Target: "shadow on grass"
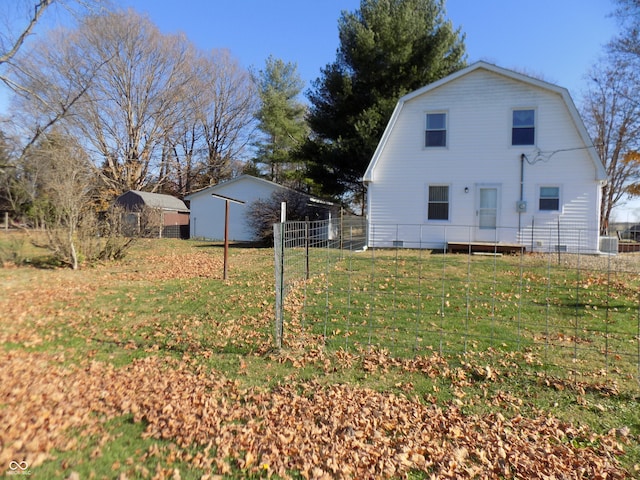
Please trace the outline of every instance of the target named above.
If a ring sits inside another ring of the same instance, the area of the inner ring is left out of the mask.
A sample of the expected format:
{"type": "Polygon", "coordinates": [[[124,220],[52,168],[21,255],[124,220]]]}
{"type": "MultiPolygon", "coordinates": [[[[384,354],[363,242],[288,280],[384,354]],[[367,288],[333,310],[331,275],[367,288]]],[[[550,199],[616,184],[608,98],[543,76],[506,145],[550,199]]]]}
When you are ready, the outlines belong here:
{"type": "Polygon", "coordinates": [[[27,258],[12,262],[18,267],[32,267],[37,269],[46,270],[66,269],[70,269],[69,265],[64,264],[52,256],[48,255],[44,255],[40,256],[35,256],[32,258],[27,258]]]}
{"type": "Polygon", "coordinates": [[[160,351],[175,355],[182,356],[187,353],[192,354],[196,354],[204,351],[216,354],[251,355],[261,351],[260,349],[252,348],[247,345],[227,344],[223,346],[204,343],[156,343],[130,340],[125,342],[116,340],[92,337],[91,340],[101,345],[113,348],[118,348],[128,352],[142,352],[149,354],[160,351]]]}
{"type": "MultiPolygon", "coordinates": [[[[267,243],[259,242],[229,242],[229,249],[269,249],[274,246],[267,243]]],[[[214,241],[210,242],[207,242],[200,245],[196,245],[196,248],[223,248],[225,244],[221,241],[214,241]]]]}

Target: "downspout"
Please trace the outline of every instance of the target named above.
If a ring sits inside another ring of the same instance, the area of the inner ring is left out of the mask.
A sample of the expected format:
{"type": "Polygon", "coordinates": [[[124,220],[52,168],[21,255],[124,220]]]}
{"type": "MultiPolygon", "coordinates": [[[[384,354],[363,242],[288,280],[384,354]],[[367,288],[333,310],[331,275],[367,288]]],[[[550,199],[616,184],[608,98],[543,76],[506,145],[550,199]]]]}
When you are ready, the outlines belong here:
{"type": "Polygon", "coordinates": [[[362,249],[366,251],[369,245],[370,234],[369,221],[370,217],[369,212],[370,205],[369,190],[368,185],[369,187],[370,180],[366,180],[365,178],[362,178],[363,187],[363,207],[361,211],[365,219],[365,244],[362,249]],[[366,206],[364,205],[366,201],[366,206]]]}
{"type": "MultiPolygon", "coordinates": [[[[520,202],[524,202],[524,163],[525,155],[523,152],[520,157],[520,199],[519,197],[520,202]]],[[[520,237],[521,231],[521,225],[522,209],[518,207],[518,234],[520,237]]]]}

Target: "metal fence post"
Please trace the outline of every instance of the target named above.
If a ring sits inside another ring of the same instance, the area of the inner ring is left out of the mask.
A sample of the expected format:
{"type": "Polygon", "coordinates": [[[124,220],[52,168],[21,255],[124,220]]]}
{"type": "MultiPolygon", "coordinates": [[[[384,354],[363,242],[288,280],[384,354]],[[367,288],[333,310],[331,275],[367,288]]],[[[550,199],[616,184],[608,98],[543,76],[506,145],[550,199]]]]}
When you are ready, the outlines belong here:
{"type": "Polygon", "coordinates": [[[310,276],[309,253],[310,240],[309,223],[309,217],[307,216],[304,223],[305,229],[305,280],[309,280],[310,276]]]}
{"type": "Polygon", "coordinates": [[[284,237],[285,223],[276,223],[274,227],[275,285],[276,286],[275,299],[275,345],[278,349],[282,348],[283,336],[284,308],[284,237]]]}

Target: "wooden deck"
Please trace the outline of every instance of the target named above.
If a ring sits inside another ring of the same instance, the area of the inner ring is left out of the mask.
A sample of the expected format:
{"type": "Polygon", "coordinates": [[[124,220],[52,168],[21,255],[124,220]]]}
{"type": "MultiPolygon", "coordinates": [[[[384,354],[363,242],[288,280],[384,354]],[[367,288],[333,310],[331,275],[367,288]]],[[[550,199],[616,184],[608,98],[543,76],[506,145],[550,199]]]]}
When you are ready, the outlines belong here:
{"type": "Polygon", "coordinates": [[[447,253],[470,253],[499,254],[517,254],[525,252],[526,248],[524,244],[506,243],[480,242],[447,242],[447,253]]]}
{"type": "Polygon", "coordinates": [[[640,252],[640,243],[636,242],[620,242],[618,245],[618,251],[619,253],[623,253],[640,252]]]}

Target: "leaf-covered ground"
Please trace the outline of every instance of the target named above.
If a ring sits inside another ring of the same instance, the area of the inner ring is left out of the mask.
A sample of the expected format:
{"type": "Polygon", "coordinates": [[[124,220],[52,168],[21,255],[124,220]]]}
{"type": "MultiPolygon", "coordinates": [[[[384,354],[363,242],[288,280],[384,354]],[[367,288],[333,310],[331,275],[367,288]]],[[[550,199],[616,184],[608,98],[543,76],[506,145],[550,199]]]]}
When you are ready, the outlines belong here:
{"type": "MultiPolygon", "coordinates": [[[[313,381],[299,382],[270,389],[244,389],[215,372],[206,372],[185,361],[169,361],[150,356],[120,369],[103,362],[88,362],[72,367],[62,365],[64,358],[16,350],[8,352],[1,367],[3,381],[0,390],[4,406],[0,411],[3,447],[0,464],[8,465],[13,458],[25,459],[33,469],[49,458],[52,451],[75,449],[82,440],[69,433],[79,429],[84,435],[101,435],[105,420],[130,413],[134,421],[146,423],[145,436],[174,440],[180,447],[205,446],[196,454],[180,452],[183,460],[214,474],[232,473],[232,465],[246,472],[267,472],[286,477],[289,471],[299,471],[304,478],[392,478],[414,470],[427,472],[435,478],[626,478],[615,457],[623,452],[624,439],[614,432],[599,436],[582,427],[565,424],[549,416],[504,418],[501,414],[465,415],[456,403],[442,407],[426,401],[349,385],[322,385],[313,381]]],[[[400,368],[417,369],[427,375],[452,375],[444,361],[435,357],[402,364],[400,368]]],[[[518,401],[510,398],[492,398],[487,401],[518,401]]],[[[93,455],[102,454],[98,446],[93,455]]]]}
{"type": "MultiPolygon", "coordinates": [[[[178,296],[185,301],[180,329],[167,324],[160,312],[142,313],[135,319],[123,306],[83,308],[120,282],[141,282],[156,290],[164,281],[221,278],[221,250],[145,254],[143,263],[123,263],[119,268],[99,267],[87,272],[2,270],[5,288],[0,303],[3,359],[0,363],[0,471],[9,473],[10,462],[26,461],[34,479],[46,470],[61,478],[79,479],[79,465],[106,456],[116,434],[109,426],[112,420],[126,418],[142,428],[129,451],[113,461],[109,472],[94,472],[93,478],[318,478],[543,478],[620,479],[639,474],[623,468],[620,460],[639,439],[623,424],[599,433],[584,425],[567,423],[541,409],[525,408],[528,399],[509,392],[507,382],[520,382],[517,361],[506,356],[501,370],[489,366],[481,353],[455,365],[437,355],[399,360],[379,351],[331,354],[305,344],[291,345],[281,353],[270,350],[270,273],[251,272],[224,285],[230,304],[212,298],[203,308],[219,326],[217,338],[204,345],[198,335],[202,319],[190,316],[187,302],[212,293],[197,290],[189,297],[190,282],[178,296]],[[115,339],[109,349],[138,353],[116,363],[94,353],[103,338],[115,339]],[[207,358],[233,350],[233,368],[212,367],[207,358]],[[172,330],[183,349],[167,348],[166,332],[172,330]],[[83,451],[87,456],[75,465],[66,452],[83,451]],[[431,392],[419,389],[411,381],[432,380],[431,392]],[[371,379],[394,382],[392,388],[372,387],[371,379]],[[85,343],[66,342],[64,336],[87,336],[85,343]],[[437,385],[446,385],[451,397],[439,397],[437,385]],[[237,349],[236,338],[244,335],[244,343],[237,349]],[[472,396],[468,387],[481,385],[472,396]],[[249,354],[242,348],[254,343],[249,354]]],[[[590,402],[581,386],[543,377],[522,378],[522,382],[558,390],[570,389],[577,402],[590,402]]],[[[605,384],[585,386],[604,398],[617,395],[615,387],[605,384]]],[[[233,258],[251,263],[256,259],[244,251],[233,258]]],[[[125,298],[133,307],[146,300],[125,298]]]]}

